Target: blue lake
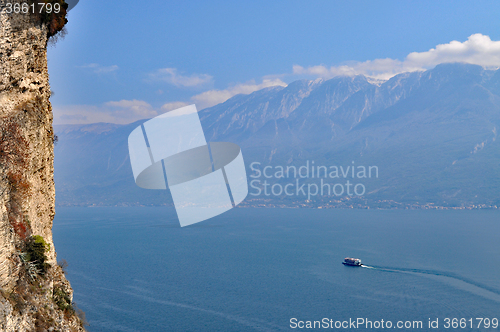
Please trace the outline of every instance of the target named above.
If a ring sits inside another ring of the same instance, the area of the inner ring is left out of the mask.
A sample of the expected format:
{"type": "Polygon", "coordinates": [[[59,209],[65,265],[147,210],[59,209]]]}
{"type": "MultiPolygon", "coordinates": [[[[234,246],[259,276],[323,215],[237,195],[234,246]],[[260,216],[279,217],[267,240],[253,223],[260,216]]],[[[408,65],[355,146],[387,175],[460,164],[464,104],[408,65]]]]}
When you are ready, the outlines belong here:
{"type": "MultiPolygon", "coordinates": [[[[361,318],[376,321],[423,321],[422,331],[428,330],[428,320],[439,320],[439,331],[444,330],[445,318],[472,319],[479,318],[500,319],[500,212],[492,210],[461,211],[393,210],[249,209],[237,208],[210,220],[180,229],[174,209],[168,208],[139,208],[58,208],[53,229],[58,259],[68,260],[67,276],[75,291],[74,300],[86,313],[90,331],[292,331],[290,320],[319,321],[326,318],[338,321],[361,318]],[[361,258],[369,268],[349,267],[340,264],[346,256],[361,258]]],[[[473,331],[499,331],[500,326],[495,329],[482,327],[473,331]]]]}

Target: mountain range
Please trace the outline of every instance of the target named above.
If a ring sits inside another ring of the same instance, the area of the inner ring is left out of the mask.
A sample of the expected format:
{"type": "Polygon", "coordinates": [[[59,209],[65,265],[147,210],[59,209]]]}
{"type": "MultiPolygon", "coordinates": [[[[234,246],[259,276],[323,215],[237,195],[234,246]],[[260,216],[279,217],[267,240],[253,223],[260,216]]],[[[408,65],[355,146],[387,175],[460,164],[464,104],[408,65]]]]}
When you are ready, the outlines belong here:
{"type": "MultiPolygon", "coordinates": [[[[278,195],[249,195],[248,202],[272,204],[296,205],[309,199],[311,206],[334,206],[354,198],[360,200],[359,206],[391,207],[428,206],[461,207],[488,206],[500,206],[500,145],[497,137],[500,126],[500,70],[488,70],[476,65],[454,63],[439,65],[429,71],[400,74],[384,82],[375,81],[363,76],[348,76],[316,81],[300,80],[283,87],[271,87],[246,95],[237,95],[218,105],[198,112],[208,141],[227,141],[241,145],[248,175],[256,175],[249,165],[256,162],[261,171],[264,167],[318,165],[341,167],[377,166],[378,177],[352,180],[362,183],[366,190],[361,197],[327,195],[311,197],[278,195]]],[[[54,126],[59,141],[55,149],[55,165],[56,197],[58,205],[171,205],[170,192],[145,190],[135,186],[128,157],[127,139],[130,132],[145,120],[127,125],[103,124],[54,126]]],[[[268,179],[272,183],[288,184],[289,179],[268,179]]],[[[319,183],[317,179],[308,178],[303,183],[319,183]]],[[[346,180],[328,178],[332,183],[346,180]]]]}

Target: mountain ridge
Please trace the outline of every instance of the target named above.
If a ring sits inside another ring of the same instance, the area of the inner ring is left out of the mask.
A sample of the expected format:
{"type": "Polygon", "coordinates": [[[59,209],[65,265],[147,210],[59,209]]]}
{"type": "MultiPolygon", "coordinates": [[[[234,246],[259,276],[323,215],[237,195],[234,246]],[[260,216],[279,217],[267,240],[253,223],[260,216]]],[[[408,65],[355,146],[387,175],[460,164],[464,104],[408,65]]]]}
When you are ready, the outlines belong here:
{"type": "MultiPolygon", "coordinates": [[[[496,138],[500,120],[500,71],[487,70],[475,65],[455,63],[439,65],[428,71],[399,74],[381,84],[370,83],[365,76],[338,77],[324,81],[298,80],[285,87],[266,88],[247,95],[238,95],[218,105],[198,111],[208,141],[231,141],[241,146],[249,174],[252,161],[268,165],[300,165],[309,160],[328,165],[349,164],[379,165],[382,178],[366,180],[367,193],[363,198],[369,201],[393,201],[408,204],[434,204],[444,206],[500,205],[497,193],[500,176],[500,147],[496,138]]],[[[115,153],[105,149],[110,161],[120,160],[121,170],[113,170],[100,161],[93,172],[107,174],[100,183],[82,180],[81,187],[105,188],[104,182],[112,186],[120,181],[129,194],[137,193],[129,167],[124,161],[127,157],[126,135],[142,121],[114,128],[90,138],[100,152],[103,140],[108,139],[107,145],[116,146],[115,153]]],[[[56,157],[67,143],[79,145],[78,139],[64,132],[63,127],[55,126],[61,141],[56,148],[56,157]]],[[[169,200],[168,193],[155,200],[156,194],[141,192],[142,204],[158,204],[162,200],[169,200]]],[[[131,198],[118,195],[112,202],[131,204],[131,198]]],[[[68,189],[63,176],[58,177],[56,171],[56,182],[64,190],[68,189]]],[[[338,197],[316,197],[318,206],[338,197]]],[[[289,203],[290,197],[272,197],[275,201],[289,203]]],[[[56,158],[56,168],[71,169],[60,164],[56,158]]],[[[100,204],[96,196],[92,204],[100,204]]],[[[73,192],[75,201],[79,193],[73,192]]]]}

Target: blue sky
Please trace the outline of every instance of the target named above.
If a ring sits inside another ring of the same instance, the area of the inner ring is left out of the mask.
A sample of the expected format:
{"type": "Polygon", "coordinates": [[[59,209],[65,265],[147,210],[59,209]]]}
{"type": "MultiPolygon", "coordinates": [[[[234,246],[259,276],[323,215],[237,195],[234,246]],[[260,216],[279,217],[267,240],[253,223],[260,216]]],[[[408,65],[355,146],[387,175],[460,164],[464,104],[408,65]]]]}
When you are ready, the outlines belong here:
{"type": "Polygon", "coordinates": [[[493,68],[500,66],[500,8],[499,1],[323,1],[319,0],[309,1],[136,1],[82,0],[69,14],[68,35],[48,51],[51,87],[54,92],[52,99],[56,124],[104,122],[127,123],[143,118],[148,118],[185,104],[196,103],[199,109],[221,102],[237,93],[248,93],[270,85],[284,85],[298,79],[327,79],[337,75],[363,74],[385,79],[399,72],[427,69],[440,62],[465,61],[493,68]]]}

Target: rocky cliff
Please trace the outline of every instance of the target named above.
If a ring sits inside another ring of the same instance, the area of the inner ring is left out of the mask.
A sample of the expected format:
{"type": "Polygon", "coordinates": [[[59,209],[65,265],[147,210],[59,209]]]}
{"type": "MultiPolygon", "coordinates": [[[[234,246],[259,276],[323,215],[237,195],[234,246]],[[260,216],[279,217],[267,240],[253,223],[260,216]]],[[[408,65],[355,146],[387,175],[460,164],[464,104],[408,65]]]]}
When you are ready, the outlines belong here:
{"type": "Polygon", "coordinates": [[[65,23],[65,13],[61,16],[18,14],[8,14],[7,4],[17,2],[1,0],[0,35],[0,288],[0,331],[84,331],[72,305],[72,291],[61,267],[57,265],[55,248],[52,239],[52,224],[55,213],[55,193],[53,177],[53,153],[54,137],[52,125],[52,111],[50,101],[50,90],[46,56],[48,38],[57,33],[65,23]]]}

